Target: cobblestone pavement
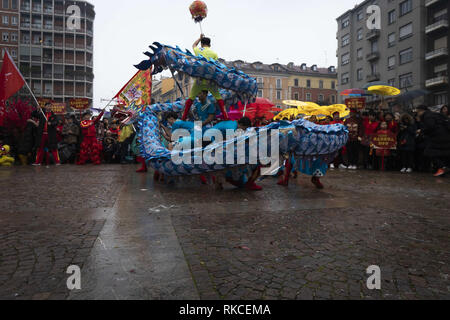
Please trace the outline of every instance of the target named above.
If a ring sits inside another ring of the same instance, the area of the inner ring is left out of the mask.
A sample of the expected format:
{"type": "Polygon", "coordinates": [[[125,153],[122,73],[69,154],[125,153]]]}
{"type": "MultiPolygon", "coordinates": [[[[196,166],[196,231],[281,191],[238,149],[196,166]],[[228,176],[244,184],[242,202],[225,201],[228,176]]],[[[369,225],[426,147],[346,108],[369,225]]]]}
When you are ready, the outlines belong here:
{"type": "Polygon", "coordinates": [[[201,186],[196,179],[188,179],[174,186],[155,185],[150,175],[135,175],[132,166],[32,168],[0,170],[0,181],[5,191],[0,197],[0,299],[291,299],[450,299],[450,226],[448,213],[450,178],[435,179],[425,174],[406,175],[363,171],[347,172],[336,170],[323,179],[326,189],[320,191],[313,188],[307,177],[301,177],[288,188],[279,187],[273,178],[263,180],[264,191],[255,193],[227,188],[223,191],[215,191],[210,187],[201,186]],[[80,264],[83,274],[83,291],[69,294],[65,285],[67,265],[80,264]],[[366,268],[375,264],[381,267],[382,287],[380,291],[369,291],[366,286],[366,268]]]}

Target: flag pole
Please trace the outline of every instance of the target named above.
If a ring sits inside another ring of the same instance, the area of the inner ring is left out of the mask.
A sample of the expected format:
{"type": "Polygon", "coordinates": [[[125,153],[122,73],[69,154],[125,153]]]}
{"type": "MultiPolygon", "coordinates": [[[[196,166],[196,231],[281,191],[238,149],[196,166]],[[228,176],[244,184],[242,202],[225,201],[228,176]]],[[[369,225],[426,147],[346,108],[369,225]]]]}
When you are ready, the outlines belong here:
{"type": "Polygon", "coordinates": [[[30,92],[35,102],[36,102],[39,109],[43,115],[47,122],[48,122],[48,120],[38,101],[28,84],[26,80],[24,81],[26,86],[30,92]]]}

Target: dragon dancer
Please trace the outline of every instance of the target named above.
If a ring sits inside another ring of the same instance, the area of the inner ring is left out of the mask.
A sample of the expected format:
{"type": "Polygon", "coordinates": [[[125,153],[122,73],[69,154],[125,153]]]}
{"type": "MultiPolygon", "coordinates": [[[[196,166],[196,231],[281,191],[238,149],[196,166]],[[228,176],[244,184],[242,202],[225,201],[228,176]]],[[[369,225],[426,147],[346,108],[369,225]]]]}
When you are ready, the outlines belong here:
{"type": "MultiPolygon", "coordinates": [[[[186,102],[182,120],[185,121],[189,114],[191,108],[197,96],[203,91],[209,91],[213,96],[216,100],[224,117],[225,120],[229,120],[228,115],[226,110],[224,101],[220,93],[217,85],[211,81],[203,79],[196,79],[191,90],[189,98],[186,102]]],[[[211,49],[211,39],[206,37],[202,34],[200,38],[193,44],[193,48],[195,55],[199,56],[216,61],[218,60],[218,54],[211,49]],[[201,48],[197,47],[201,42],[201,48]]]]}
{"type": "Polygon", "coordinates": [[[104,109],[94,120],[90,120],[91,114],[88,112],[83,115],[83,121],[81,121],[81,127],[83,135],[83,140],[81,145],[80,152],[79,160],[76,165],[83,165],[89,160],[96,165],[101,165],[101,159],[100,155],[102,147],[97,139],[96,134],[96,130],[95,126],[100,120],[104,114],[104,109]]]}

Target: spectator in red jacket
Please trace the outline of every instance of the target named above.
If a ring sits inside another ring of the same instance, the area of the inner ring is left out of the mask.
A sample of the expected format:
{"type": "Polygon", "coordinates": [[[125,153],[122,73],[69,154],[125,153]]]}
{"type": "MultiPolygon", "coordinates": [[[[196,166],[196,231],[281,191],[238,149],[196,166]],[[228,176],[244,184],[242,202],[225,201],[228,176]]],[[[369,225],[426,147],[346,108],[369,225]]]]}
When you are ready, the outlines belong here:
{"type": "Polygon", "coordinates": [[[373,169],[374,163],[375,158],[371,155],[370,146],[370,141],[371,137],[375,134],[377,129],[379,126],[379,121],[376,120],[376,115],[374,111],[370,111],[367,118],[363,119],[363,124],[364,132],[361,144],[363,148],[364,164],[364,169],[373,169]]]}
{"type": "Polygon", "coordinates": [[[386,113],[384,116],[384,122],[385,120],[388,126],[388,129],[396,135],[399,133],[399,126],[398,122],[394,119],[394,115],[391,113],[386,113]]]}

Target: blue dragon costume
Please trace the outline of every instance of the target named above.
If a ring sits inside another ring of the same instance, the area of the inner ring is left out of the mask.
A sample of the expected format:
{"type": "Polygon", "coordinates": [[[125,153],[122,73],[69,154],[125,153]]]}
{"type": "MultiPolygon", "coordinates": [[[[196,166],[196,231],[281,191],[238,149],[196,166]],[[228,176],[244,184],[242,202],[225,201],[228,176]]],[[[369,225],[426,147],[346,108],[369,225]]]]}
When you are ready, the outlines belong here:
{"type": "MultiPolygon", "coordinates": [[[[275,122],[265,127],[259,128],[250,128],[245,134],[226,141],[211,142],[209,146],[180,151],[179,157],[192,160],[179,164],[175,164],[172,158],[172,152],[165,147],[162,141],[159,123],[162,113],[171,111],[182,114],[185,101],[178,101],[173,103],[159,103],[141,108],[134,120],[138,128],[138,140],[140,147],[140,155],[156,170],[168,176],[189,176],[221,171],[241,169],[250,164],[250,154],[249,149],[254,138],[265,137],[272,137],[275,131],[278,151],[281,156],[293,158],[307,172],[315,172],[311,166],[325,167],[333,161],[338,151],[348,142],[348,132],[345,126],[339,124],[324,126],[320,126],[302,119],[291,122],[285,121],[275,122]],[[234,159],[234,164],[225,164],[231,161],[225,161],[221,164],[209,164],[199,155],[206,151],[212,154],[221,150],[225,159],[234,159]],[[246,149],[245,159],[239,158],[237,154],[227,154],[227,145],[244,144],[246,149]]],[[[191,52],[157,43],[150,46],[153,52],[144,53],[150,58],[135,66],[140,70],[145,70],[153,68],[153,75],[160,73],[164,70],[169,69],[173,72],[183,73],[189,76],[215,82],[219,88],[225,89],[221,93],[227,109],[239,101],[243,103],[253,102],[258,90],[256,79],[234,68],[229,68],[218,61],[214,61],[200,56],[194,56],[191,52]]],[[[267,153],[270,155],[272,146],[271,139],[267,139],[267,153]]],[[[227,128],[227,123],[222,123],[223,128],[227,128]]]]}

